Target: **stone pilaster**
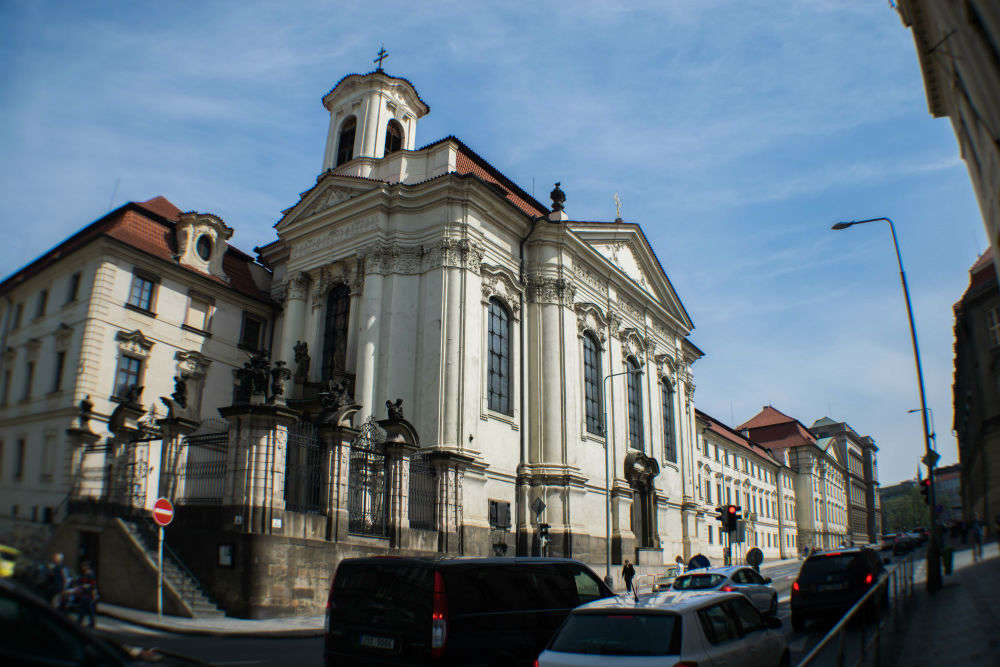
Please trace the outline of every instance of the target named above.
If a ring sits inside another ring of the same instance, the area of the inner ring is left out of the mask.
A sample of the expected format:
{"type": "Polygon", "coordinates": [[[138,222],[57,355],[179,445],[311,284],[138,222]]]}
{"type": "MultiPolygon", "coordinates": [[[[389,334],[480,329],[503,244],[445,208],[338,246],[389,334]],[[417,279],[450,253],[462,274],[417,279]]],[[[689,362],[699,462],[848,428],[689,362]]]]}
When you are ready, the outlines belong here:
{"type": "Polygon", "coordinates": [[[324,489],[325,507],[327,519],[327,539],[333,541],[343,541],[347,538],[349,522],[348,505],[348,489],[350,450],[351,444],[358,435],[358,430],[348,426],[320,426],[319,434],[324,447],[322,479],[325,483],[324,489]]]}
{"type": "Polygon", "coordinates": [[[161,431],[161,441],[158,490],[157,496],[166,497],[173,501],[184,497],[186,477],[185,473],[188,451],[185,436],[197,429],[198,423],[191,420],[179,417],[174,417],[158,421],[161,431]]]}
{"type": "Polygon", "coordinates": [[[229,441],[226,454],[223,496],[223,503],[237,511],[242,517],[245,532],[281,534],[284,516],[285,464],[289,428],[300,416],[298,412],[283,406],[269,405],[235,405],[220,409],[220,414],[230,422],[229,441]]]}

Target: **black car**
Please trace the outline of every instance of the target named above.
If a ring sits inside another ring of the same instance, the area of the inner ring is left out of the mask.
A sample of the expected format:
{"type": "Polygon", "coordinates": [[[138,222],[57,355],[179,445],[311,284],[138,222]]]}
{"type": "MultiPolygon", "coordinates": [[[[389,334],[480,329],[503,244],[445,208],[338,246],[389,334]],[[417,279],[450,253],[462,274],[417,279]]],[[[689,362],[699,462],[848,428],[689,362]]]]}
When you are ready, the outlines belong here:
{"type": "Polygon", "coordinates": [[[336,572],[328,601],[325,659],[327,667],[354,665],[532,665],[571,610],[581,604],[614,594],[585,564],[569,559],[543,558],[415,558],[373,557],[342,560],[336,572]]]}
{"type": "Polygon", "coordinates": [[[156,663],[160,665],[202,665],[206,663],[174,655],[167,655],[152,649],[143,649],[125,646],[86,630],[55,609],[47,602],[18,584],[0,580],[0,664],[26,666],[86,665],[118,667],[156,663]]]}
{"type": "Polygon", "coordinates": [[[884,571],[883,563],[876,550],[860,547],[819,552],[809,557],[802,565],[797,580],[793,583],[790,602],[791,610],[791,624],[796,631],[801,631],[808,619],[823,616],[844,614],[874,585],[878,582],[884,571]]]}

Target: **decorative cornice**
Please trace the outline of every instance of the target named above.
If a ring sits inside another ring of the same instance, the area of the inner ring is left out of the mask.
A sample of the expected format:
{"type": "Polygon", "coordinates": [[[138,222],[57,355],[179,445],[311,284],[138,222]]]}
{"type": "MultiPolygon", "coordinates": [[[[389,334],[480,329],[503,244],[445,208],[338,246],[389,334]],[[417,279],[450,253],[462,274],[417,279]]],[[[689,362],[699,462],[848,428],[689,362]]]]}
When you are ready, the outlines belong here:
{"type": "Polygon", "coordinates": [[[155,342],[145,337],[139,329],[130,332],[120,331],[116,335],[116,339],[119,343],[119,347],[126,352],[142,356],[147,356],[155,342]]]}
{"type": "Polygon", "coordinates": [[[523,294],[523,289],[517,282],[513,275],[504,268],[481,264],[482,289],[482,302],[485,306],[491,298],[496,298],[503,302],[511,312],[516,321],[520,308],[520,298],[523,294]]]}
{"type": "Polygon", "coordinates": [[[601,309],[595,304],[586,302],[582,302],[574,304],[574,309],[577,315],[578,333],[582,337],[585,332],[589,332],[594,335],[603,348],[607,340],[607,336],[606,331],[611,320],[602,313],[601,309]]]}
{"type": "Polygon", "coordinates": [[[175,352],[175,359],[177,363],[178,370],[182,377],[205,377],[212,360],[206,356],[196,351],[182,351],[175,352]]]}

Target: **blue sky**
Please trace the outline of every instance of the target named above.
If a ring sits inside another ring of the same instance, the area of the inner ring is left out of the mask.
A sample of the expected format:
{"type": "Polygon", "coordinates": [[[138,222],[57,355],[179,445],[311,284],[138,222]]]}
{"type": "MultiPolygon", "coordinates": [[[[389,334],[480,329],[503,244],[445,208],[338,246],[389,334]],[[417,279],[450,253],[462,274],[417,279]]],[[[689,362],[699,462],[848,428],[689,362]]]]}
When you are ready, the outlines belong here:
{"type": "Polygon", "coordinates": [[[0,248],[5,275],[114,206],[163,194],[183,209],[216,212],[237,230],[233,241],[245,250],[272,239],[277,214],[313,183],[321,165],[328,117],[319,100],[345,73],[368,71],[380,41],[390,53],[385,70],[409,78],[432,110],[418,125],[417,146],[453,133],[543,202],[557,179],[567,194],[567,212],[575,219],[614,219],[614,192],[623,198],[623,217],[641,224],[695,323],[693,339],[707,354],[695,367],[698,407],[735,426],[768,403],[808,424],[827,414],[877,439],[882,484],[913,476],[922,448],[917,395],[906,320],[888,229],[874,224],[834,233],[828,227],[837,220],[889,216],[896,221],[921,338],[929,404],[934,412],[943,463],[957,460],[951,428],[952,306],[968,283],[968,268],[986,244],[981,217],[948,120],[929,117],[912,38],[888,3],[835,0],[804,2],[677,0],[669,2],[468,3],[199,2],[149,3],[4,2],[0,7],[0,84],[3,226],[14,233],[0,248]]]}

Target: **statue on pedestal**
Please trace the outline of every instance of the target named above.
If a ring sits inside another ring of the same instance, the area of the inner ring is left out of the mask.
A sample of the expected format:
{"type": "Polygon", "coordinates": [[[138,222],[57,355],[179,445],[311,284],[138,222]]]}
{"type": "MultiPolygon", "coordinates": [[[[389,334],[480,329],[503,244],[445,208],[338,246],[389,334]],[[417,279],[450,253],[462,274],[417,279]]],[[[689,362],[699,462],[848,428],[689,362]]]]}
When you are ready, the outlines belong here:
{"type": "Polygon", "coordinates": [[[296,365],[294,375],[294,382],[301,385],[307,381],[310,367],[311,359],[308,351],[308,347],[306,341],[298,341],[294,346],[294,360],[296,365]]]}

